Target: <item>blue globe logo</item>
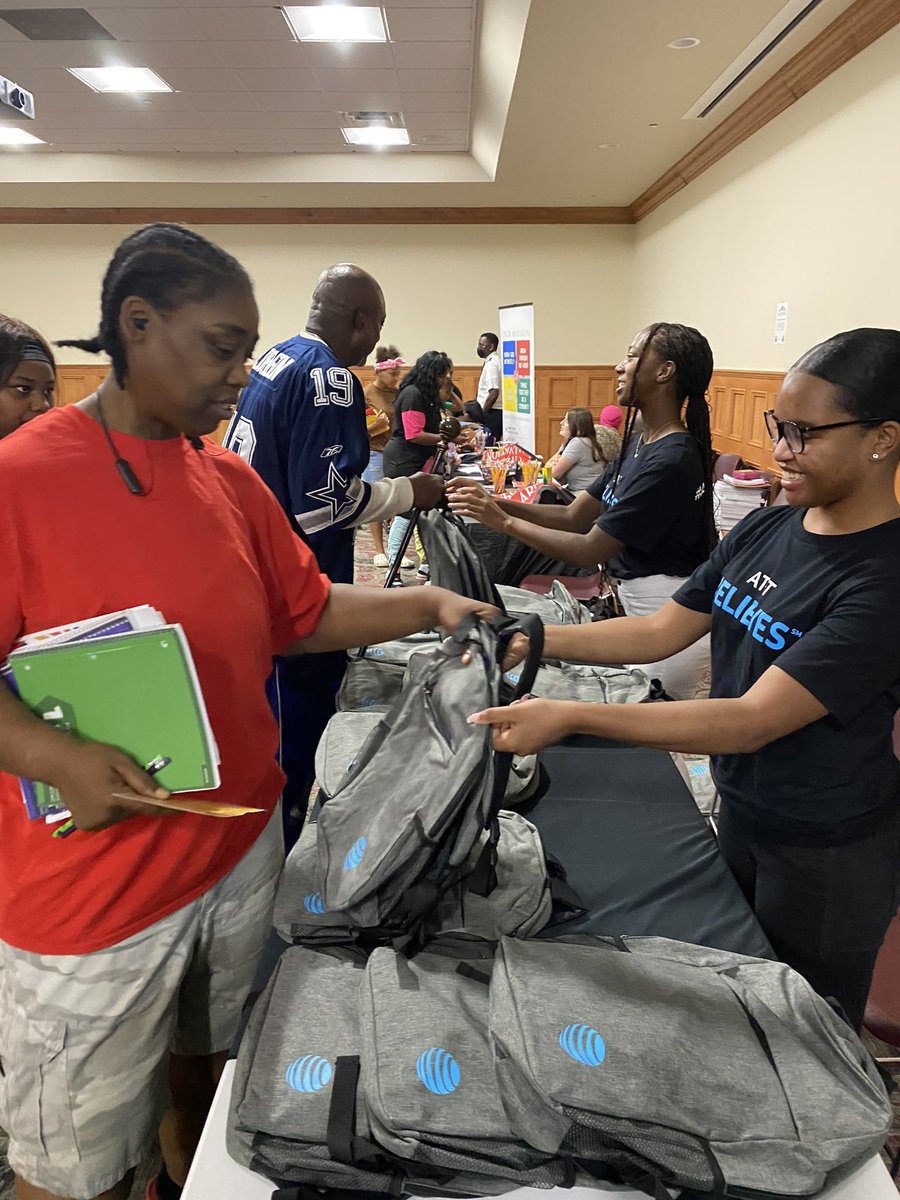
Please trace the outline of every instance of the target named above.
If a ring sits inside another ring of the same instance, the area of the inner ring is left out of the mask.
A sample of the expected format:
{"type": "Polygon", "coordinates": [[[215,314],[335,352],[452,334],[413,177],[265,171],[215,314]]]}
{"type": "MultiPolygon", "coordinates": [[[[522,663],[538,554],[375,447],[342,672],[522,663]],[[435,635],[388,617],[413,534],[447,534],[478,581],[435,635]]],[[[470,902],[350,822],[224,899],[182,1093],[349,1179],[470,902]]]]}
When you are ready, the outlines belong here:
{"type": "Polygon", "coordinates": [[[603,1039],[596,1030],[584,1024],[573,1023],[565,1027],[559,1035],[559,1045],[573,1060],[592,1067],[599,1066],[604,1061],[606,1049],[603,1039]]]}
{"type": "Polygon", "coordinates": [[[347,853],[343,866],[344,871],[348,871],[357,867],[362,860],[366,848],[367,842],[365,837],[360,837],[353,845],[347,853]]]}
{"type": "Polygon", "coordinates": [[[333,1072],[331,1064],[324,1058],[318,1055],[305,1055],[291,1063],[285,1074],[285,1079],[287,1083],[293,1090],[304,1093],[313,1093],[322,1090],[331,1080],[333,1072]]]}
{"type": "Polygon", "coordinates": [[[305,896],[303,902],[306,913],[322,915],[327,911],[321,893],[317,892],[305,896]]]}
{"type": "Polygon", "coordinates": [[[450,1094],[458,1087],[460,1080],[460,1068],[454,1057],[443,1048],[432,1047],[419,1055],[416,1065],[417,1077],[431,1093],[442,1096],[450,1094]]]}

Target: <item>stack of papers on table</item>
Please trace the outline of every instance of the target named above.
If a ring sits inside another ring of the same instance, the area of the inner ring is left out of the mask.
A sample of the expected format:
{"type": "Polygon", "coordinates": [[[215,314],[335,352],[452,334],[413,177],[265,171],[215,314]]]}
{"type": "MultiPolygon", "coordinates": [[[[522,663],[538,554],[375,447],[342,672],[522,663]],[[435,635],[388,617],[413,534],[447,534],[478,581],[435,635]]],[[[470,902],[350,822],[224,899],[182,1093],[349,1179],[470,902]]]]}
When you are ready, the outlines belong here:
{"type": "Polygon", "coordinates": [[[724,532],[730,531],[744,516],[760,507],[764,501],[763,484],[758,484],[749,489],[745,483],[738,487],[726,481],[727,477],[721,481],[717,481],[714,486],[714,512],[716,528],[724,532]]]}

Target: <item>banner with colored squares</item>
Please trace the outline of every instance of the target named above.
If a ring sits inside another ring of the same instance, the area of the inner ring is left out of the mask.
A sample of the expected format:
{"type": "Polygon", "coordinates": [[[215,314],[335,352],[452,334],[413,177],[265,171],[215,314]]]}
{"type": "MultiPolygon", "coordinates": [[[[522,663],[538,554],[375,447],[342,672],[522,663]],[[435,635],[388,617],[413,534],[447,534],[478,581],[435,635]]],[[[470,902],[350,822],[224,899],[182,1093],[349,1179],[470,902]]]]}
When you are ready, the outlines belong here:
{"type": "Polygon", "coordinates": [[[534,316],[533,303],[502,306],[499,310],[499,321],[501,348],[503,427],[504,439],[518,443],[533,453],[535,442],[534,316]]]}

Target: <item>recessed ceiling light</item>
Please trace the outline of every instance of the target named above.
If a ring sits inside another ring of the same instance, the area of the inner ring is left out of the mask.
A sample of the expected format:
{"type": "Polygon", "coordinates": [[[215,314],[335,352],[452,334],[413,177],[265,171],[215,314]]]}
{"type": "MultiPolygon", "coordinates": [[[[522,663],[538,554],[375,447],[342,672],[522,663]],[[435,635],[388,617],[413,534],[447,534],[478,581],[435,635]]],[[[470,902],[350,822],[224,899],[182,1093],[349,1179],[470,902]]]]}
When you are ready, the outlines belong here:
{"type": "Polygon", "coordinates": [[[681,37],[673,40],[668,43],[668,48],[679,50],[693,48],[700,44],[700,39],[695,37],[681,37]]]}
{"type": "Polygon", "coordinates": [[[314,6],[284,6],[282,11],[295,37],[302,42],[385,42],[389,39],[381,7],[357,7],[345,4],[321,4],[314,6]]]}
{"type": "Polygon", "coordinates": [[[39,144],[46,144],[43,140],[16,125],[0,125],[0,145],[13,146],[39,144]]]}
{"type": "Polygon", "coordinates": [[[172,92],[171,87],[153,71],[145,67],[112,66],[100,67],[67,68],[68,71],[94,91],[100,93],[129,93],[172,92]]]}
{"type": "Polygon", "coordinates": [[[620,143],[603,143],[599,144],[597,148],[603,150],[612,150],[620,148],[620,143]]]}
{"type": "Polygon", "coordinates": [[[343,128],[342,132],[345,139],[350,145],[384,147],[410,144],[408,131],[404,128],[394,128],[383,126],[371,126],[355,128],[343,128]]]}

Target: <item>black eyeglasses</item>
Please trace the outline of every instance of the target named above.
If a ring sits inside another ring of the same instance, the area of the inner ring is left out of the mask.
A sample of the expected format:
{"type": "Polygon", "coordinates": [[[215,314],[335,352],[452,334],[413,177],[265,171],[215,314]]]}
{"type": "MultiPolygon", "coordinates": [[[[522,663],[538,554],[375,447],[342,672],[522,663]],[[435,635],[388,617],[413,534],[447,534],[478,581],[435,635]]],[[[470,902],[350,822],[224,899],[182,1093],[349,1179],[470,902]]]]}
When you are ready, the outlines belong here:
{"type": "Polygon", "coordinates": [[[778,421],[773,410],[768,410],[763,413],[767,431],[774,445],[783,438],[792,453],[802,453],[806,447],[805,436],[810,433],[857,425],[874,425],[883,423],[881,418],[865,418],[818,425],[801,425],[793,421],[778,421]]]}

